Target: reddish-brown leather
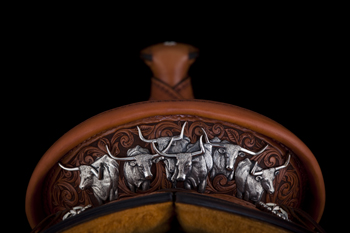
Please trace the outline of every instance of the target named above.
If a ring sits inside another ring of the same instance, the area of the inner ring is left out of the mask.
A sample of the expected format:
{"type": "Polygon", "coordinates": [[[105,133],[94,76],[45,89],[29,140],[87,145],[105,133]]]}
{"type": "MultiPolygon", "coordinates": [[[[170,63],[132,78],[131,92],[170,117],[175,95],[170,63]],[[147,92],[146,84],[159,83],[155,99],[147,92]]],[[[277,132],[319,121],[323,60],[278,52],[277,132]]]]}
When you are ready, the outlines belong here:
{"type": "Polygon", "coordinates": [[[199,51],[192,46],[179,43],[168,45],[165,43],[151,46],[141,51],[142,54],[152,58],[150,61],[145,59],[145,63],[149,66],[152,71],[154,76],[152,79],[150,100],[159,100],[182,99],[194,99],[192,88],[191,80],[187,73],[190,66],[195,60],[194,58],[190,59],[189,54],[199,51]]]}
{"type": "Polygon", "coordinates": [[[171,115],[193,115],[233,123],[269,137],[282,143],[296,154],[306,169],[307,177],[310,185],[311,199],[304,210],[310,214],[317,222],[321,219],[325,204],[325,188],[322,173],[317,161],[312,153],[304,143],[291,132],[276,122],[264,116],[246,109],[235,106],[217,102],[198,100],[183,100],[193,98],[191,81],[187,74],[188,69],[195,59],[189,59],[189,53],[198,51],[193,47],[183,44],[170,45],[158,44],[144,49],[141,53],[151,55],[153,59],[145,61],[150,67],[154,75],[150,99],[164,101],[147,101],[120,107],[104,112],[86,120],[69,131],[53,144],[40,160],[32,175],[28,186],[26,198],[26,212],[29,223],[33,227],[45,217],[41,199],[43,190],[43,182],[49,171],[71,149],[93,136],[101,132],[123,124],[149,117],[171,115]]]}
{"type": "Polygon", "coordinates": [[[153,116],[186,114],[199,116],[233,123],[270,137],[282,143],[295,152],[300,160],[307,169],[307,175],[310,182],[310,191],[313,198],[305,209],[317,222],[321,219],[325,204],[325,188],[322,173],[317,161],[312,153],[306,145],[297,137],[283,126],[267,117],[243,108],[218,102],[198,100],[174,100],[170,101],[153,101],[141,102],[113,109],[97,115],[79,124],[56,141],[44,155],[39,162],[33,173],[28,186],[26,198],[26,211],[28,219],[33,228],[45,215],[42,205],[41,195],[43,182],[45,177],[50,169],[70,150],[79,144],[98,133],[116,126],[124,124],[140,119],[153,116]]]}

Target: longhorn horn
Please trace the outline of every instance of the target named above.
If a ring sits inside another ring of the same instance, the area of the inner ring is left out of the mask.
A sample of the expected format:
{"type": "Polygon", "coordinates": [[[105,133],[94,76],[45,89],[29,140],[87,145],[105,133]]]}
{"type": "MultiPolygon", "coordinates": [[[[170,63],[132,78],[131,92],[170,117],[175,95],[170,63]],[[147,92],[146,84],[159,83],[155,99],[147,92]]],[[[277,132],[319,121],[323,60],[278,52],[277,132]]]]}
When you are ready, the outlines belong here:
{"type": "Polygon", "coordinates": [[[63,166],[62,164],[58,163],[59,166],[63,169],[69,171],[79,171],[79,168],[78,167],[72,168],[68,168],[63,166]]]}
{"type": "Polygon", "coordinates": [[[287,159],[284,165],[277,167],[276,166],[276,171],[277,171],[286,167],[287,167],[290,161],[290,159],[291,155],[289,154],[287,159]]]}
{"type": "Polygon", "coordinates": [[[154,143],[153,141],[152,144],[152,145],[154,149],[156,152],[156,154],[152,155],[152,159],[163,155],[164,156],[166,156],[160,153],[164,153],[168,151],[169,150],[174,139],[172,138],[169,143],[167,147],[161,152],[159,152],[154,143]]]}
{"type": "Polygon", "coordinates": [[[173,137],[175,141],[180,140],[182,140],[183,139],[184,129],[187,122],[185,122],[182,127],[180,135],[173,137]]]}
{"type": "Polygon", "coordinates": [[[99,173],[95,167],[89,166],[91,167],[91,171],[98,179],[99,177],[99,173]]]}
{"type": "Polygon", "coordinates": [[[267,144],[263,149],[257,152],[253,152],[248,150],[241,147],[240,151],[245,152],[247,153],[256,156],[254,155],[258,155],[264,151],[268,146],[267,144]]]}
{"type": "Polygon", "coordinates": [[[221,148],[225,147],[224,144],[218,143],[211,143],[210,141],[210,144],[214,147],[223,147],[221,148]]]}
{"type": "Polygon", "coordinates": [[[259,176],[263,174],[263,172],[261,171],[257,172],[255,171],[257,167],[258,163],[257,161],[256,161],[253,168],[252,169],[250,173],[252,174],[250,175],[259,176]]]}
{"type": "Polygon", "coordinates": [[[156,139],[145,139],[143,136],[141,131],[139,127],[137,126],[138,131],[140,139],[145,142],[149,143],[156,142],[156,139]]]}
{"type": "Polygon", "coordinates": [[[110,152],[107,145],[106,144],[106,148],[109,156],[114,159],[116,160],[123,161],[129,161],[136,160],[134,156],[130,157],[124,157],[122,158],[113,156],[110,152]]]}
{"type": "MultiPolygon", "coordinates": [[[[290,156],[290,153],[284,165],[280,166],[275,168],[275,171],[277,171],[286,167],[287,167],[290,161],[291,154],[290,156]]],[[[257,164],[257,161],[251,171],[251,174],[255,176],[262,175],[263,171],[255,172],[257,164]]]]}
{"type": "Polygon", "coordinates": [[[94,167],[90,165],[91,169],[91,172],[99,179],[97,180],[101,180],[103,177],[103,166],[102,163],[98,170],[94,167]]]}
{"type": "Polygon", "coordinates": [[[170,157],[175,158],[176,158],[176,155],[171,154],[167,154],[165,153],[169,150],[174,139],[175,138],[172,138],[167,147],[161,152],[157,149],[153,141],[152,144],[153,148],[156,152],[156,153],[162,156],[170,157]]]}
{"type": "MultiPolygon", "coordinates": [[[[213,147],[219,147],[224,148],[225,146],[225,144],[221,143],[215,143],[209,142],[212,146],[213,147]]],[[[202,130],[204,131],[203,128],[202,130]]]]}
{"type": "Polygon", "coordinates": [[[162,156],[159,154],[154,154],[153,156],[152,154],[152,159],[162,156]]]}
{"type": "Polygon", "coordinates": [[[196,152],[192,152],[191,155],[192,157],[195,156],[203,154],[205,151],[202,140],[203,135],[201,135],[199,141],[200,139],[200,146],[201,150],[196,152]]]}
{"type": "Polygon", "coordinates": [[[205,136],[205,141],[206,143],[210,143],[210,142],[207,135],[206,131],[201,127],[202,130],[205,136]]]}

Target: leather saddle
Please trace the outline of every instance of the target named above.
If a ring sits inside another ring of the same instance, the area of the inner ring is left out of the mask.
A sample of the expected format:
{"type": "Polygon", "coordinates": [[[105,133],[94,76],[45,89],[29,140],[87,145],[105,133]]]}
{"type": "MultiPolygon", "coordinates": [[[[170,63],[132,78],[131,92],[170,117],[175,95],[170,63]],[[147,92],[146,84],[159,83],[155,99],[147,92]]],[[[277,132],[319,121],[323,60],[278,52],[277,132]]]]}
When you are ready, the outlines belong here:
{"type": "Polygon", "coordinates": [[[191,79],[188,75],[188,69],[198,55],[198,49],[186,44],[166,42],[148,47],[141,51],[141,57],[154,73],[151,82],[151,95],[148,101],[131,104],[106,111],[84,121],[59,138],[43,156],[35,168],[28,186],[25,206],[28,220],[34,232],[168,232],[172,231],[193,232],[301,232],[324,231],[317,223],[321,218],[325,204],[325,188],[321,170],[315,157],[305,144],[290,131],[278,123],[262,115],[240,107],[218,102],[194,99],[191,79]]]}

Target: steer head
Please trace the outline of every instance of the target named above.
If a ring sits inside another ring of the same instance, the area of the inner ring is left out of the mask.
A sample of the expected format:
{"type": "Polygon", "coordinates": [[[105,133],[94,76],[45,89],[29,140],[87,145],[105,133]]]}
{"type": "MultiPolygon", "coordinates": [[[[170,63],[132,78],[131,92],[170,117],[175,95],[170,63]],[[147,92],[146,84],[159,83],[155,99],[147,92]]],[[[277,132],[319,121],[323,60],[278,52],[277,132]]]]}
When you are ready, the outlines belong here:
{"type": "MultiPolygon", "coordinates": [[[[98,175],[96,176],[96,170],[92,166],[82,165],[79,167],[80,173],[80,179],[81,179],[79,187],[82,190],[89,188],[90,188],[93,182],[94,176],[96,177],[98,177],[98,175]]],[[[99,170],[102,171],[102,169],[99,170]]]]}
{"type": "Polygon", "coordinates": [[[192,169],[192,157],[190,153],[178,153],[180,154],[176,154],[176,166],[178,169],[178,173],[176,179],[176,180],[180,181],[184,181],[186,178],[190,173],[192,169]]]}
{"type": "Polygon", "coordinates": [[[172,154],[168,154],[166,153],[168,149],[163,150],[165,151],[160,152],[156,147],[152,141],[152,143],[154,150],[159,154],[165,157],[172,158],[176,158],[176,167],[178,171],[178,173],[176,179],[178,181],[184,181],[189,173],[191,172],[192,168],[192,158],[199,155],[203,154],[205,151],[202,140],[202,138],[203,134],[200,138],[200,145],[201,151],[182,153],[172,154]]]}
{"type": "MultiPolygon", "coordinates": [[[[172,153],[176,153],[183,152],[184,148],[185,150],[188,143],[189,144],[190,140],[187,136],[183,137],[185,126],[187,122],[185,122],[182,127],[180,135],[171,137],[162,137],[154,139],[146,139],[144,138],[140,129],[137,125],[137,127],[140,139],[145,142],[150,143],[157,143],[157,146],[160,151],[162,151],[166,148],[168,148],[169,152],[172,153]]],[[[166,169],[165,168],[167,179],[170,180],[172,175],[175,171],[175,159],[173,158],[164,157],[160,157],[155,161],[156,163],[163,159],[166,169]]]]}
{"type": "Polygon", "coordinates": [[[210,144],[214,147],[218,147],[218,151],[220,155],[225,156],[226,164],[226,170],[231,171],[233,171],[235,162],[238,156],[243,157],[245,156],[244,152],[253,155],[258,155],[264,151],[268,146],[267,144],[264,148],[257,152],[254,152],[241,147],[242,146],[232,144],[227,142],[228,141],[223,141],[219,143],[212,143],[210,144]]]}
{"type": "Polygon", "coordinates": [[[130,166],[134,167],[136,166],[140,173],[143,174],[146,179],[152,179],[153,176],[151,172],[151,167],[155,159],[161,155],[157,154],[150,154],[149,150],[145,148],[143,148],[138,145],[136,147],[132,148],[127,151],[127,156],[129,157],[124,157],[122,158],[113,156],[108,149],[108,147],[106,146],[108,153],[110,157],[116,160],[123,161],[127,161],[130,166]]]}
{"type": "MultiPolygon", "coordinates": [[[[172,143],[168,143],[169,148],[170,147],[167,151],[168,153],[173,154],[184,152],[187,150],[187,146],[190,142],[190,140],[188,137],[184,136],[183,139],[175,141],[172,137],[172,143]]],[[[156,163],[160,161],[163,161],[165,165],[165,169],[167,178],[170,181],[172,176],[175,171],[176,164],[176,160],[177,159],[173,158],[163,157],[163,156],[156,159],[156,163]]],[[[159,145],[158,148],[160,147],[159,145]]]]}
{"type": "Polygon", "coordinates": [[[59,163],[58,163],[61,168],[68,171],[80,171],[80,176],[81,180],[80,183],[79,188],[83,190],[87,188],[90,188],[93,182],[94,178],[95,177],[99,179],[100,181],[103,177],[102,176],[103,173],[102,172],[103,170],[101,166],[98,170],[94,167],[90,165],[82,165],[78,167],[73,168],[69,168],[65,167],[59,163]]]}
{"type": "Polygon", "coordinates": [[[201,128],[204,134],[206,143],[207,144],[212,145],[210,146],[219,148],[213,153],[219,153],[220,156],[224,156],[225,158],[225,166],[226,170],[231,171],[233,171],[235,162],[238,156],[243,157],[245,156],[244,152],[245,152],[252,155],[258,155],[264,151],[267,147],[269,145],[267,145],[261,150],[257,152],[250,151],[237,145],[234,145],[225,140],[224,141],[220,141],[220,139],[216,137],[210,142],[207,135],[205,129],[201,128]]]}
{"type": "Polygon", "coordinates": [[[274,189],[273,182],[275,178],[275,176],[279,174],[279,170],[283,169],[283,168],[287,167],[290,161],[290,153],[284,165],[278,167],[266,169],[260,171],[256,171],[257,168],[259,168],[261,167],[258,167],[257,162],[254,165],[254,166],[251,171],[251,175],[255,176],[256,180],[260,182],[261,182],[262,187],[270,194],[274,193],[275,190],[274,189]]]}

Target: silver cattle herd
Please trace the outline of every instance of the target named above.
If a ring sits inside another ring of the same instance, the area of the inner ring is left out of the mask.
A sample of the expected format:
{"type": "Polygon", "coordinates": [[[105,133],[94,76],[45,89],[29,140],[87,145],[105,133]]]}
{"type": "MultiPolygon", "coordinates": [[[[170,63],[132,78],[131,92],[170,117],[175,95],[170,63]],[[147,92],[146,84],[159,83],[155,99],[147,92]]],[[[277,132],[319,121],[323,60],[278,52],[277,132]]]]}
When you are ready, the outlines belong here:
{"type": "Polygon", "coordinates": [[[207,185],[207,179],[208,173],[212,179],[218,174],[222,174],[226,176],[229,181],[235,179],[237,188],[237,197],[248,201],[259,202],[264,192],[274,193],[273,182],[280,169],[286,168],[290,160],[290,154],[282,166],[266,169],[262,169],[257,163],[246,158],[238,163],[236,170],[234,168],[237,156],[244,157],[246,153],[253,155],[259,155],[269,146],[267,145],[258,152],[250,151],[225,140],[221,141],[217,136],[210,141],[205,131],[202,127],[203,134],[199,140],[192,144],[189,138],[183,135],[186,122],[182,126],[180,135],[169,137],[161,137],[154,139],[145,139],[139,127],[137,126],[140,139],[145,142],[151,143],[156,154],[151,154],[149,150],[138,145],[128,150],[126,157],[117,157],[112,155],[107,146],[106,147],[108,153],[90,165],[83,165],[73,168],[68,168],[58,163],[61,168],[70,171],[80,171],[80,183],[79,188],[83,190],[90,187],[99,204],[117,199],[118,195],[119,165],[116,161],[124,161],[123,173],[128,187],[132,192],[136,192],[137,189],[146,190],[150,188],[150,182],[153,177],[151,170],[153,164],[163,160],[167,179],[172,183],[173,188],[176,188],[177,180],[183,182],[184,188],[189,189],[196,188],[198,192],[203,193],[207,185]]]}

